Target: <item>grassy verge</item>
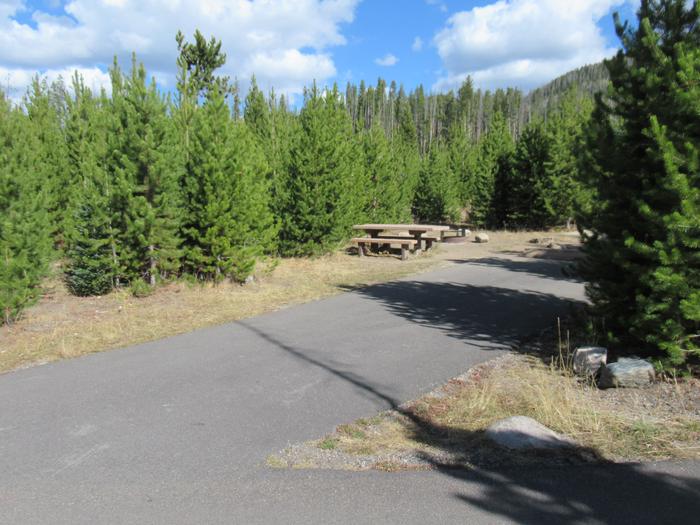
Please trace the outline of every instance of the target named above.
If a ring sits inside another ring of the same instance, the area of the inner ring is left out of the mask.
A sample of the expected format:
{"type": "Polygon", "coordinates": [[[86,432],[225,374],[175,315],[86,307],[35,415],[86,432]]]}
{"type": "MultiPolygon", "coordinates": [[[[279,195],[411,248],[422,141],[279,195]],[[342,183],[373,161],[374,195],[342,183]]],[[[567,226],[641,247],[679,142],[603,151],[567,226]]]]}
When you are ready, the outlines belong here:
{"type": "Polygon", "coordinates": [[[274,465],[294,467],[299,463],[316,467],[399,469],[424,468],[437,465],[488,467],[497,464],[524,464],[545,460],[549,463],[580,461],[612,461],[616,462],[690,458],[700,458],[700,418],[695,407],[683,409],[687,389],[698,388],[697,384],[654,385],[634,402],[629,396],[635,392],[603,391],[567,373],[523,355],[510,355],[478,367],[435,392],[397,410],[385,412],[371,419],[362,419],[338,427],[332,434],[275,456],[274,465]],[[569,451],[516,453],[497,448],[484,437],[484,430],[496,420],[515,415],[529,416],[576,441],[580,447],[569,451]],[[653,408],[649,396],[661,396],[674,407],[653,408]]]}
{"type": "Polygon", "coordinates": [[[273,266],[260,269],[253,284],[243,286],[226,282],[215,286],[177,282],[161,287],[148,297],[136,298],[127,289],[101,297],[81,298],[70,296],[58,275],[46,282],[42,300],[26,312],[23,318],[13,326],[0,327],[0,372],[37,363],[43,363],[148,341],[222,323],[256,315],[283,307],[333,295],[348,287],[382,282],[426,270],[445,262],[438,253],[416,257],[404,262],[392,257],[359,258],[341,252],[312,259],[286,259],[273,266]]]}

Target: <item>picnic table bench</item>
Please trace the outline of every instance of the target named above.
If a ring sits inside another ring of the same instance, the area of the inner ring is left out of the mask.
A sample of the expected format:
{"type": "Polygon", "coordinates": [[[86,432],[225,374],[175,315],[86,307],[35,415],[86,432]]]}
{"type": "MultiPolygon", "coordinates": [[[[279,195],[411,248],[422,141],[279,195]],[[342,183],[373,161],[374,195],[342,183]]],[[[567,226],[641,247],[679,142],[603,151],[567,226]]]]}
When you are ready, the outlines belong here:
{"type": "Polygon", "coordinates": [[[400,245],[401,251],[401,260],[406,260],[409,249],[413,248],[414,250],[418,242],[414,239],[404,238],[371,237],[369,238],[353,238],[352,242],[358,245],[358,252],[361,258],[365,255],[365,249],[366,245],[389,246],[393,244],[396,245],[400,245]]]}
{"type": "Polygon", "coordinates": [[[363,224],[355,225],[352,229],[364,231],[370,237],[359,238],[355,238],[351,241],[358,245],[358,249],[361,256],[364,255],[364,251],[365,245],[376,246],[376,247],[393,244],[401,246],[402,260],[406,259],[407,252],[411,247],[415,253],[422,250],[429,250],[436,239],[427,235],[433,233],[442,233],[450,230],[450,226],[410,224],[363,224]],[[396,235],[381,235],[386,232],[392,232],[396,235]],[[407,232],[409,236],[403,235],[398,235],[402,232],[407,232]]]}

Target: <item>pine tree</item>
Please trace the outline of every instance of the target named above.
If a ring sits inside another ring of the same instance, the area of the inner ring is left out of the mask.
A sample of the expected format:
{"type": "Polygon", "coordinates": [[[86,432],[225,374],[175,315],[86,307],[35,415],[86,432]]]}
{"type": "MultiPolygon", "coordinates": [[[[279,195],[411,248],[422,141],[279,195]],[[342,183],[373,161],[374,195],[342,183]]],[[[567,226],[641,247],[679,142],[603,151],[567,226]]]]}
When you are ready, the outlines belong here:
{"type": "Polygon", "coordinates": [[[57,246],[62,246],[64,242],[63,235],[68,224],[69,204],[69,197],[72,191],[72,184],[68,164],[68,154],[63,130],[65,124],[61,119],[65,101],[51,95],[61,88],[57,85],[49,87],[47,81],[35,77],[24,103],[28,118],[27,125],[37,147],[35,161],[36,175],[45,187],[47,200],[46,204],[52,224],[52,232],[57,246]]]}
{"type": "Polygon", "coordinates": [[[108,193],[103,190],[107,180],[87,177],[77,187],[78,192],[72,204],[74,216],[72,220],[73,228],[69,233],[67,255],[69,263],[65,271],[65,281],[70,293],[79,296],[105,295],[114,288],[116,275],[112,249],[114,241],[109,212],[108,193]]]}
{"type": "Polygon", "coordinates": [[[224,93],[220,90],[209,91],[206,103],[196,114],[193,123],[191,139],[191,170],[184,175],[183,188],[185,215],[182,226],[182,234],[184,241],[184,262],[186,270],[198,278],[220,280],[229,274],[233,265],[235,221],[233,215],[234,200],[231,191],[231,179],[234,171],[232,157],[232,123],[224,93]]]}
{"type": "Polygon", "coordinates": [[[351,226],[361,213],[359,193],[361,189],[357,183],[359,168],[357,161],[359,157],[352,133],[352,124],[342,103],[336,86],[324,94],[314,85],[306,94],[305,104],[299,117],[300,130],[291,151],[290,168],[286,187],[281,236],[281,250],[287,255],[305,255],[319,253],[332,249],[349,236],[351,226]]]}
{"type": "Polygon", "coordinates": [[[27,118],[21,110],[13,108],[0,90],[0,321],[10,323],[18,316],[21,310],[33,302],[38,296],[41,279],[47,273],[47,264],[52,255],[50,218],[46,210],[47,195],[40,172],[36,169],[39,144],[31,133],[27,118]]]}
{"type": "Polygon", "coordinates": [[[497,181],[507,179],[510,169],[511,158],[513,151],[513,141],[502,114],[498,112],[493,117],[488,132],[481,140],[478,146],[478,157],[472,165],[473,172],[471,176],[472,182],[471,196],[469,204],[470,210],[470,221],[479,226],[490,223],[495,223],[494,211],[503,205],[493,201],[499,197],[496,193],[497,181]]]}
{"type": "Polygon", "coordinates": [[[518,140],[509,173],[497,183],[496,214],[500,223],[505,223],[511,226],[542,229],[553,225],[555,214],[553,203],[556,194],[546,167],[549,159],[550,143],[543,123],[537,122],[527,126],[518,140]]]}
{"type": "Polygon", "coordinates": [[[697,336],[700,331],[700,153],[700,82],[700,3],[681,0],[642,0],[638,13],[639,23],[637,28],[615,22],[624,49],[607,63],[612,85],[607,98],[598,97],[590,135],[590,154],[585,160],[586,174],[595,191],[596,202],[591,213],[580,217],[580,226],[591,231],[585,235],[585,259],[579,268],[588,282],[587,291],[596,311],[604,320],[614,349],[665,358],[668,364],[679,365],[698,350],[697,336]]]}
{"type": "Polygon", "coordinates": [[[245,100],[244,119],[248,128],[258,140],[261,146],[265,147],[269,147],[271,143],[272,133],[272,125],[270,115],[270,109],[262,92],[258,87],[254,75],[251,80],[251,84],[245,100]]]}
{"type": "Polygon", "coordinates": [[[436,142],[432,147],[428,156],[424,159],[419,182],[414,201],[413,214],[420,222],[431,223],[455,222],[459,215],[459,184],[456,174],[452,171],[449,154],[443,145],[436,142]]]}
{"type": "Polygon", "coordinates": [[[549,153],[545,168],[546,168],[551,189],[550,203],[552,210],[550,225],[569,224],[574,217],[576,205],[587,207],[591,201],[590,192],[585,190],[580,181],[579,170],[579,160],[584,146],[584,126],[589,120],[592,109],[592,103],[589,98],[581,97],[577,88],[573,87],[564,94],[556,111],[550,114],[547,129],[547,133],[549,140],[549,153]]]}
{"type": "Polygon", "coordinates": [[[458,187],[457,189],[459,200],[460,208],[464,208],[469,201],[473,191],[474,185],[473,175],[474,171],[473,159],[475,150],[469,140],[463,125],[458,120],[452,124],[447,134],[447,146],[450,159],[450,167],[456,178],[458,187]]]}
{"type": "MultiPolygon", "coordinates": [[[[119,232],[120,256],[122,265],[129,280],[144,279],[151,285],[155,285],[158,278],[175,274],[179,267],[178,209],[180,198],[177,184],[180,175],[175,131],[167,116],[167,104],[158,93],[154,80],[148,87],[146,83],[146,72],[142,64],[138,67],[133,56],[131,75],[125,79],[114,79],[121,91],[113,95],[114,116],[116,124],[110,165],[113,181],[117,181],[123,194],[114,209],[121,215],[115,218],[115,222],[123,225],[123,230],[119,232]]],[[[113,74],[121,75],[117,68],[113,74]]]]}
{"type": "Polygon", "coordinates": [[[276,245],[279,228],[271,207],[270,181],[268,174],[270,170],[263,151],[245,123],[238,122],[233,125],[231,139],[232,151],[231,166],[232,170],[231,177],[232,213],[234,224],[232,240],[233,254],[232,277],[239,282],[243,282],[254,271],[257,260],[265,254],[272,253],[276,245]]]}
{"type": "Polygon", "coordinates": [[[73,82],[74,98],[68,100],[68,116],[65,133],[69,160],[69,170],[72,189],[69,204],[70,213],[65,230],[67,263],[65,270],[65,278],[69,290],[76,295],[87,295],[104,294],[119,284],[120,268],[119,258],[118,231],[114,224],[113,196],[114,190],[107,167],[108,149],[107,142],[108,121],[103,97],[102,103],[95,98],[76,73],[73,82]]]}
{"type": "Polygon", "coordinates": [[[384,223],[391,223],[403,221],[410,215],[410,203],[403,198],[403,177],[399,160],[393,153],[384,131],[376,122],[369,131],[365,131],[361,135],[366,185],[364,193],[366,200],[366,219],[371,222],[384,223]]]}
{"type": "Polygon", "coordinates": [[[420,173],[421,161],[415,124],[408,100],[403,94],[403,89],[400,89],[397,101],[397,128],[392,141],[393,154],[397,162],[399,172],[401,176],[399,184],[401,192],[400,197],[401,209],[406,211],[406,215],[401,220],[411,221],[411,210],[420,173]]]}
{"type": "MultiPolygon", "coordinates": [[[[287,109],[286,99],[283,94],[278,102],[273,91],[269,99],[270,113],[270,142],[267,148],[263,147],[270,167],[270,190],[271,194],[270,205],[276,220],[281,223],[288,198],[287,190],[288,186],[288,177],[291,161],[291,148],[299,133],[298,118],[287,109]]],[[[274,243],[273,250],[278,245],[274,243]]]]}

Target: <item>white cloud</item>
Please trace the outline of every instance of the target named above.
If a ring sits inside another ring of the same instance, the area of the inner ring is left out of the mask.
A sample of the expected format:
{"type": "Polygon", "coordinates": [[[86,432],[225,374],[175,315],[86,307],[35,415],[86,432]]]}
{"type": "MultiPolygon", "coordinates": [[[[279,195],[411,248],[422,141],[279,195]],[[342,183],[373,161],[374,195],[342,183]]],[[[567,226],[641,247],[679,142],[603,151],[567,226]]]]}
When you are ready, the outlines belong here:
{"type": "Polygon", "coordinates": [[[447,24],[435,37],[434,41],[446,72],[433,87],[439,91],[454,88],[468,76],[472,77],[478,86],[491,88],[516,85],[525,89],[532,88],[572,69],[601,60],[615,52],[607,44],[597,22],[613,8],[625,4],[630,0],[500,0],[489,5],[457,13],[448,19],[447,24]]]}
{"type": "Polygon", "coordinates": [[[24,5],[19,0],[0,0],[0,64],[3,83],[9,78],[13,89],[20,89],[23,78],[37,71],[44,72],[62,71],[75,67],[88,71],[97,68],[104,70],[116,54],[125,67],[133,50],[159,81],[172,86],[177,49],[174,37],[180,28],[189,40],[197,28],[206,36],[214,36],[222,41],[228,60],[221,73],[246,81],[254,73],[264,89],[273,86],[281,92],[298,93],[304,84],[314,79],[323,82],[334,76],[337,71],[327,48],[345,43],[340,24],[352,22],[358,0],[203,0],[196,2],[181,0],[72,0],[65,7],[65,15],[55,16],[38,10],[32,13],[33,25],[21,24],[12,18],[24,5]]]}
{"type": "MultiPolygon", "coordinates": [[[[57,69],[50,69],[42,71],[42,77],[47,79],[49,83],[62,79],[67,88],[71,90],[72,79],[76,70],[82,78],[85,86],[89,87],[97,95],[103,87],[109,95],[111,91],[111,85],[109,74],[97,67],[87,68],[76,65],[57,69]]],[[[14,101],[19,103],[24,95],[33,78],[37,74],[36,70],[16,68],[9,69],[0,65],[0,86],[9,96],[14,101]]]]}
{"type": "Polygon", "coordinates": [[[397,57],[390,53],[389,53],[384,56],[380,58],[375,59],[375,63],[380,66],[386,67],[390,67],[395,65],[399,60],[397,57]]]}
{"type": "Polygon", "coordinates": [[[411,48],[414,52],[418,52],[422,50],[423,46],[423,40],[419,37],[415,37],[415,38],[412,44],[411,48]]]}

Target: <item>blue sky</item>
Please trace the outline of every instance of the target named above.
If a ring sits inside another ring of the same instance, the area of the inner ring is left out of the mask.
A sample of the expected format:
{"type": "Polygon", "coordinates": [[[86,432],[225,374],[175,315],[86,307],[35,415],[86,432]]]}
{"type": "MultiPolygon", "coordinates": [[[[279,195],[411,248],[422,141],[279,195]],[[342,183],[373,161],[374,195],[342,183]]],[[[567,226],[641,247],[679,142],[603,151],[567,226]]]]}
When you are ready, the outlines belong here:
{"type": "MultiPolygon", "coordinates": [[[[432,39],[454,13],[496,3],[488,0],[474,1],[447,0],[431,3],[421,0],[409,0],[402,2],[404,9],[396,9],[399,2],[388,0],[368,0],[358,6],[354,22],[345,31],[348,38],[348,45],[333,50],[341,78],[349,76],[354,82],[363,79],[372,82],[378,77],[395,79],[411,87],[421,84],[430,88],[445,71],[432,39]],[[391,54],[399,60],[391,67],[377,65],[373,59],[391,54]],[[416,37],[421,39],[422,49],[418,51],[411,50],[416,37]]],[[[634,18],[634,7],[627,3],[609,9],[597,23],[608,47],[619,47],[612,19],[612,11],[618,11],[623,17],[634,18]]],[[[502,87],[511,84],[507,81],[491,83],[486,87],[502,87]]],[[[526,81],[519,84],[526,89],[533,86],[526,81]]],[[[540,79],[536,78],[533,84],[538,86],[540,79]]],[[[560,0],[564,5],[567,0],[560,0]]]]}
{"type": "Polygon", "coordinates": [[[295,95],[314,79],[323,84],[346,81],[375,83],[378,76],[404,84],[408,90],[421,83],[429,90],[444,91],[456,87],[468,75],[482,88],[514,86],[529,90],[569,70],[611,55],[618,46],[610,13],[618,11],[626,18],[633,18],[638,0],[221,0],[69,0],[0,0],[0,82],[15,95],[22,92],[36,71],[52,79],[60,75],[67,77],[76,69],[96,88],[107,83],[106,69],[115,53],[123,63],[133,50],[166,90],[174,85],[176,47],[173,36],[179,28],[189,35],[197,28],[222,40],[229,59],[224,72],[244,82],[255,73],[261,86],[295,95]]]}

